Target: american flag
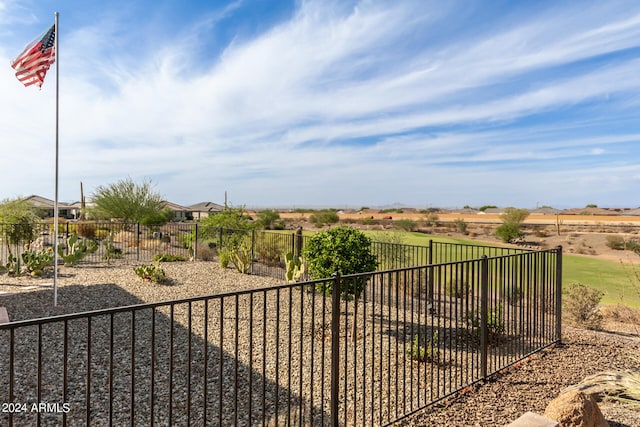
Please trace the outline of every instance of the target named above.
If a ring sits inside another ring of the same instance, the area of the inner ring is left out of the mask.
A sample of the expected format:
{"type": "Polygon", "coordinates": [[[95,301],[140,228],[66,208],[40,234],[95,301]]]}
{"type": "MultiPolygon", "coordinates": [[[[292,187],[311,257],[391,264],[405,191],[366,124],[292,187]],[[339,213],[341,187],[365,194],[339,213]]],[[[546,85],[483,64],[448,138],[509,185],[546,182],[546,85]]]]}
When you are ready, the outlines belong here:
{"type": "Polygon", "coordinates": [[[55,23],[49,30],[44,33],[38,38],[25,47],[22,53],[15,58],[11,63],[12,68],[16,69],[16,78],[26,86],[35,84],[41,88],[46,74],[51,65],[55,62],[55,23]]]}

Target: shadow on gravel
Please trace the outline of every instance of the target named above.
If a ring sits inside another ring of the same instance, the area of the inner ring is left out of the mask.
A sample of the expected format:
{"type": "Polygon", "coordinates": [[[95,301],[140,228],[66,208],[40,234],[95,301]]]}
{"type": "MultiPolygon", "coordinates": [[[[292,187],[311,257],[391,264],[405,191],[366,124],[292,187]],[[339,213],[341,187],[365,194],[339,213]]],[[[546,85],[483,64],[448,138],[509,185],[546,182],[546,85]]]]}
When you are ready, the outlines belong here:
{"type": "MultiPolygon", "coordinates": [[[[237,297],[231,306],[224,299],[198,300],[176,304],[124,309],[88,315],[74,314],[46,319],[35,325],[15,323],[0,325],[0,402],[14,402],[13,425],[142,425],[245,425],[261,424],[264,417],[268,425],[317,424],[318,419],[329,420],[322,408],[301,400],[297,384],[286,383],[267,359],[274,349],[266,343],[266,335],[250,334],[248,339],[235,329],[228,327],[224,317],[239,313],[237,297]]],[[[90,286],[66,286],[59,290],[60,301],[81,300],[86,310],[98,310],[108,305],[127,306],[142,304],[140,300],[112,284],[90,286]]],[[[7,307],[12,321],[19,319],[21,313],[40,313],[43,317],[64,314],[70,307],[51,308],[51,288],[32,292],[0,297],[0,305],[7,307]]],[[[3,413],[1,425],[7,422],[9,414],[3,413]]],[[[255,326],[267,331],[267,326],[256,322],[255,326]]]]}

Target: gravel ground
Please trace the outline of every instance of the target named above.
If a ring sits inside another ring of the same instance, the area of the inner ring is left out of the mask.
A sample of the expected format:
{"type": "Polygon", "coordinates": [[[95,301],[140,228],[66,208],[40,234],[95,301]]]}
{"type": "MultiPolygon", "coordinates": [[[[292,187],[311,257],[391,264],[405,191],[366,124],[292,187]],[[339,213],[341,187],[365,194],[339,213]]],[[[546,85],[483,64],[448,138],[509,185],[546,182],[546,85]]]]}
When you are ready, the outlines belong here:
{"type": "MultiPolygon", "coordinates": [[[[640,369],[640,340],[636,334],[583,331],[567,327],[564,332],[563,343],[533,356],[485,384],[466,389],[463,394],[439,403],[405,420],[401,425],[483,426],[506,425],[528,410],[543,413],[547,404],[565,388],[577,383],[588,375],[610,369],[640,369]]],[[[141,281],[134,273],[131,265],[61,267],[59,273],[58,307],[52,308],[52,278],[35,279],[28,277],[16,278],[0,275],[0,306],[5,306],[12,321],[69,313],[227,292],[281,284],[280,280],[239,274],[234,271],[221,269],[216,263],[197,262],[193,263],[167,263],[162,266],[173,281],[171,285],[159,285],[141,281]]],[[[268,395],[279,395],[302,388],[303,379],[309,380],[309,374],[297,365],[295,352],[286,354],[282,348],[297,348],[301,337],[311,334],[318,339],[316,347],[300,349],[301,353],[318,353],[322,343],[330,339],[320,317],[328,309],[304,293],[287,292],[278,298],[250,301],[246,298],[232,301],[221,318],[212,317],[207,342],[216,342],[221,331],[225,331],[224,357],[223,375],[252,381],[252,387],[263,390],[268,395]],[[259,320],[237,319],[248,308],[258,313],[278,307],[287,307],[294,299],[307,310],[301,318],[284,312],[280,326],[288,329],[288,323],[294,326],[294,335],[273,337],[271,324],[262,324],[259,320]],[[256,343],[254,354],[268,353],[270,361],[257,361],[243,349],[233,348],[233,336],[241,337],[249,330],[256,330],[252,338],[256,343]],[[238,332],[228,332],[227,322],[238,326],[238,332]],[[312,312],[317,314],[313,319],[308,315],[312,312]],[[273,386],[277,382],[288,387],[273,386]]],[[[612,426],[640,426],[637,415],[627,407],[610,402],[602,402],[602,410],[612,426]]],[[[176,362],[174,387],[183,390],[189,386],[199,391],[197,381],[189,385],[184,379],[190,371],[193,379],[203,376],[197,362],[205,357],[199,347],[193,350],[194,367],[176,362]]],[[[176,342],[194,334],[204,337],[203,324],[190,324],[183,308],[178,308],[174,314],[176,322],[184,327],[176,335],[176,342]]],[[[104,399],[104,389],[107,385],[106,373],[97,366],[92,385],[93,401],[104,399]]],[[[240,416],[235,412],[230,420],[226,414],[213,425],[251,425],[241,407],[240,416]]],[[[149,326],[150,320],[141,314],[136,320],[141,326],[136,329],[137,349],[150,344],[144,340],[144,332],[149,326]]],[[[313,416],[314,424],[319,424],[318,416],[327,415],[321,404],[319,412],[299,410],[307,424],[313,416]]],[[[376,342],[361,338],[374,335],[375,330],[362,328],[358,342],[367,345],[369,355],[376,342]]],[[[232,383],[225,383],[222,393],[224,402],[238,400],[232,383]]],[[[146,375],[150,360],[142,356],[135,363],[136,374],[146,375]]],[[[116,338],[129,341],[130,330],[116,322],[116,338]]],[[[86,353],[86,347],[72,350],[78,352],[78,365],[70,364],[75,370],[86,370],[81,356],[86,353]]],[[[271,415],[271,425],[280,425],[286,421],[272,416],[283,408],[262,408],[271,415]]],[[[93,340],[105,333],[106,325],[96,321],[93,327],[93,340]]],[[[168,413],[156,408],[160,418],[154,420],[157,425],[168,425],[168,413]]],[[[105,414],[98,411],[91,415],[97,425],[104,425],[105,414]]],[[[359,415],[353,407],[344,411],[351,422],[358,420],[359,415]]],[[[381,345],[380,352],[387,352],[386,357],[397,357],[398,351],[381,345]]],[[[118,365],[118,349],[114,366],[126,374],[130,367],[125,363],[118,365]]],[[[174,423],[179,421],[175,414],[184,414],[185,410],[178,401],[174,410],[174,423]]],[[[137,414],[145,413],[147,402],[136,402],[137,414]]],[[[311,370],[315,373],[314,383],[327,374],[318,371],[319,364],[311,370]]],[[[155,343],[157,354],[167,351],[166,343],[155,343]]],[[[25,346],[37,342],[36,336],[25,336],[25,346]]],[[[411,375],[414,364],[403,362],[403,368],[411,375]]],[[[314,391],[306,389],[302,393],[307,401],[314,391]]],[[[375,316],[362,307],[359,316],[375,316]]],[[[83,402],[84,396],[71,396],[69,400],[83,402]]],[[[192,311],[197,314],[205,309],[201,306],[193,306],[192,311]]],[[[142,384],[136,395],[143,395],[148,392],[142,384]]],[[[115,400],[113,405],[115,409],[128,403],[115,400]]],[[[72,374],[69,383],[85,381],[82,377],[75,379],[72,374]]],[[[214,414],[223,413],[218,406],[209,409],[214,414]]],[[[168,399],[157,386],[160,401],[168,399]]],[[[350,352],[345,362],[352,364],[356,351],[352,359],[350,352]]],[[[47,424],[45,417],[43,425],[55,425],[59,417],[47,424]]],[[[156,380],[159,384],[168,379],[161,375],[156,380]]],[[[160,330],[168,325],[160,322],[155,327],[160,330]]],[[[210,358],[220,350],[212,347],[210,358]]],[[[212,303],[211,312],[221,307],[212,303]]],[[[364,358],[367,365],[377,361],[364,358]]],[[[195,426],[203,422],[195,417],[195,426]]],[[[128,354],[126,346],[122,349],[123,355],[128,354]]],[[[32,355],[26,347],[21,351],[32,355]]],[[[157,359],[156,364],[169,363],[157,359]]],[[[346,324],[342,339],[347,336],[346,324]]],[[[354,395],[355,403],[362,397],[354,395]]],[[[287,400],[294,406],[299,402],[287,400]]],[[[319,354],[319,360],[328,356],[319,354]]],[[[150,422],[141,417],[140,422],[150,422]]],[[[3,353],[0,359],[7,360],[3,353]]]]}

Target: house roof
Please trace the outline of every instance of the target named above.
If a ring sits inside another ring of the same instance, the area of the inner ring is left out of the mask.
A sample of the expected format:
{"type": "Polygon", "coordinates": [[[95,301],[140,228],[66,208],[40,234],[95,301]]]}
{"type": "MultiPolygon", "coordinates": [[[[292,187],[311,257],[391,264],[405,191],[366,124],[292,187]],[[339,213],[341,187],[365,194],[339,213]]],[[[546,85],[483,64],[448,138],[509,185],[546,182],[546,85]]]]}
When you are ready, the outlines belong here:
{"type": "Polygon", "coordinates": [[[189,211],[190,209],[186,207],[179,205],[165,200],[161,201],[165,204],[165,206],[174,211],[189,211]]]}
{"type": "MultiPolygon", "coordinates": [[[[32,195],[21,199],[29,203],[36,208],[42,208],[53,209],[55,202],[52,200],[36,195],[32,195]]],[[[69,207],[69,205],[58,201],[58,207],[69,207]]]]}
{"type": "Polygon", "coordinates": [[[188,210],[196,212],[218,212],[224,210],[224,206],[211,202],[201,202],[196,204],[188,206],[188,210]]]}

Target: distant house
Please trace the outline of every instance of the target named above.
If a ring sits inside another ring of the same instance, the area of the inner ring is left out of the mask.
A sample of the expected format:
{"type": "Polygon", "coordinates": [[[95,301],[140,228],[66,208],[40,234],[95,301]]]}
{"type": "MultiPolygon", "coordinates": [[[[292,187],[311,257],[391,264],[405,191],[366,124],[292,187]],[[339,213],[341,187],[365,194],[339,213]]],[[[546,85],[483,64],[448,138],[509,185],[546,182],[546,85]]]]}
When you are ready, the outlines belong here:
{"type": "Polygon", "coordinates": [[[211,215],[220,212],[224,210],[224,206],[211,202],[202,202],[187,207],[191,215],[193,220],[198,220],[209,217],[211,215]]]}
{"type": "MultiPolygon", "coordinates": [[[[55,201],[36,195],[32,195],[23,199],[21,199],[29,204],[37,211],[38,215],[44,218],[50,218],[54,217],[55,201]]],[[[80,209],[74,205],[76,204],[71,205],[64,203],[58,202],[58,214],[60,218],[73,219],[79,217],[80,209]]]]}
{"type": "Polygon", "coordinates": [[[562,211],[561,210],[550,207],[540,207],[542,208],[537,208],[530,211],[530,214],[535,215],[556,215],[561,213],[562,211]]]}
{"type": "Polygon", "coordinates": [[[584,208],[565,209],[562,213],[568,215],[588,215],[609,216],[614,216],[620,214],[614,211],[602,208],[592,207],[586,207],[584,208]]]}
{"type": "Polygon", "coordinates": [[[185,207],[168,201],[163,201],[165,207],[170,209],[174,214],[173,220],[178,221],[191,220],[191,213],[190,208],[185,207]]]}

